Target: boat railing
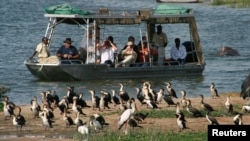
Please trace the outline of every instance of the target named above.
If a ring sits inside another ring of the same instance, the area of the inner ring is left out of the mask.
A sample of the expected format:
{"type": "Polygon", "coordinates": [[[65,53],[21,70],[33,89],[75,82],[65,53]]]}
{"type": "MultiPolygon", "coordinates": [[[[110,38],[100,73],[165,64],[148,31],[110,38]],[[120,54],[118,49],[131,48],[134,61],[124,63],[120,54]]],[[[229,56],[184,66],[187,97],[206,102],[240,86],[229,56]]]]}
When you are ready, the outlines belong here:
{"type": "Polygon", "coordinates": [[[60,60],[60,64],[84,64],[82,60],[60,60]]]}

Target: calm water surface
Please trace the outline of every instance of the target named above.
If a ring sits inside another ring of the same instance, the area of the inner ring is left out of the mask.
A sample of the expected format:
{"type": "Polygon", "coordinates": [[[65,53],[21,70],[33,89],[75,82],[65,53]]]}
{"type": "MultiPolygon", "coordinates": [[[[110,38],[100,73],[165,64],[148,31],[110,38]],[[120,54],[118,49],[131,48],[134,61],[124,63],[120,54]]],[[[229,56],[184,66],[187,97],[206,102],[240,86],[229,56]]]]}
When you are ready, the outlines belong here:
{"type": "MultiPolygon", "coordinates": [[[[76,92],[83,92],[85,100],[89,100],[89,95],[87,91],[94,88],[97,92],[102,89],[119,89],[118,82],[124,83],[126,90],[132,95],[136,94],[134,87],[141,87],[143,80],[114,80],[92,81],[70,82],[49,82],[39,81],[29,73],[23,63],[25,59],[31,55],[44,34],[47,23],[46,18],[43,17],[45,7],[60,4],[66,2],[75,7],[83,9],[95,9],[98,7],[111,7],[125,10],[143,8],[152,8],[158,4],[153,0],[95,0],[91,1],[87,0],[45,0],[41,1],[29,0],[10,0],[1,2],[0,11],[1,14],[0,19],[0,40],[1,44],[0,53],[0,84],[5,86],[11,88],[11,92],[7,94],[16,104],[24,104],[29,103],[30,99],[35,95],[40,96],[40,92],[45,90],[52,89],[56,90],[58,95],[62,96],[66,94],[66,87],[70,85],[75,86],[76,92]]],[[[240,87],[242,82],[249,73],[250,45],[250,9],[236,9],[223,6],[214,7],[210,6],[206,3],[200,4],[179,4],[179,5],[194,9],[194,10],[206,61],[206,67],[201,77],[182,77],[163,79],[151,79],[153,86],[156,90],[161,87],[165,87],[164,82],[171,81],[178,94],[181,89],[187,90],[188,97],[194,97],[200,94],[204,94],[205,96],[209,96],[209,86],[211,82],[214,82],[220,92],[236,92],[240,91],[240,87]],[[241,56],[235,57],[220,57],[216,56],[217,51],[221,48],[222,45],[228,45],[238,50],[241,56]]],[[[169,37],[169,45],[167,51],[173,43],[174,38],[184,31],[176,31],[174,35],[167,32],[172,29],[164,28],[169,37]]],[[[60,46],[63,40],[67,37],[77,38],[65,31],[56,42],[55,49],[60,46]]],[[[127,39],[127,35],[122,38],[114,38],[121,49],[123,45],[123,41],[127,39]]],[[[112,30],[119,30],[119,27],[112,30]]],[[[114,32],[114,37],[117,37],[114,32]]]]}

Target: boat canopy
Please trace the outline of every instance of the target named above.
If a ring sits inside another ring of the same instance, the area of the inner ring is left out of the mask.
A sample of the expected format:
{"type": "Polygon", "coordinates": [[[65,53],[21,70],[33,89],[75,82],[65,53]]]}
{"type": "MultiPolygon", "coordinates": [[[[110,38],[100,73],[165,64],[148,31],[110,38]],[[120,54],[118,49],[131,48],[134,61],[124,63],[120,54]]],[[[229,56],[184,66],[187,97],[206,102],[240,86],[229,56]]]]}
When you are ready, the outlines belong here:
{"type": "Polygon", "coordinates": [[[191,37],[190,41],[194,43],[195,49],[197,53],[197,58],[200,65],[205,63],[203,55],[197,28],[195,18],[193,13],[193,9],[185,8],[180,6],[176,6],[165,4],[159,4],[156,8],[152,9],[147,9],[129,10],[123,11],[125,10],[115,10],[104,7],[100,8],[93,12],[91,12],[74,8],[68,5],[61,5],[49,7],[45,9],[46,12],[45,17],[49,18],[49,23],[46,31],[45,36],[51,38],[53,34],[54,27],[59,24],[63,23],[70,24],[75,24],[81,26],[89,33],[90,26],[92,26],[95,37],[96,40],[100,39],[99,34],[97,30],[100,25],[131,25],[144,23],[147,27],[147,32],[149,42],[152,40],[152,36],[155,31],[156,24],[173,24],[184,23],[189,25],[190,33],[191,37]]]}

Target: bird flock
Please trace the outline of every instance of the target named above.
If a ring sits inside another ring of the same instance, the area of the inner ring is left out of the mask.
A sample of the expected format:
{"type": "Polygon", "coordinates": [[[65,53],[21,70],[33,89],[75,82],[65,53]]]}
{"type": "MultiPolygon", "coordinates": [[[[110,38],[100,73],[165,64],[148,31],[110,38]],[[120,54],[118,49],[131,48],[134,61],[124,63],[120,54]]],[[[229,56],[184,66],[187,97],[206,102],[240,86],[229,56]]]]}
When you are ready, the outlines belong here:
{"type": "MultiPolygon", "coordinates": [[[[187,123],[186,116],[187,113],[194,118],[203,118],[207,120],[208,124],[215,125],[220,125],[219,121],[210,114],[217,110],[210,104],[206,103],[203,94],[199,95],[201,99],[200,103],[200,107],[193,107],[191,99],[187,98],[187,94],[185,90],[180,90],[180,97],[177,96],[177,93],[172,86],[171,82],[165,82],[165,88],[154,89],[150,81],[143,82],[141,87],[135,87],[136,95],[129,94],[122,83],[118,83],[119,90],[112,89],[110,90],[102,90],[98,93],[92,89],[87,92],[90,94],[90,101],[88,102],[83,99],[83,93],[76,93],[73,86],[67,87],[65,95],[61,98],[57,95],[55,90],[46,90],[40,93],[40,96],[34,96],[30,101],[30,114],[33,120],[39,120],[45,131],[49,130],[50,128],[54,128],[54,125],[57,120],[62,120],[65,128],[69,128],[74,127],[76,131],[87,136],[91,132],[99,132],[110,125],[110,124],[106,122],[105,117],[102,113],[113,108],[117,109],[119,115],[117,118],[117,131],[123,129],[124,134],[128,134],[129,127],[141,129],[145,121],[149,114],[141,112],[138,107],[143,107],[143,106],[149,110],[155,110],[160,109],[159,105],[163,102],[167,104],[167,107],[176,107],[175,118],[176,116],[176,125],[180,131],[190,128],[185,124],[187,123]],[[84,112],[85,108],[94,111],[94,114],[88,114],[84,112]],[[60,117],[55,117],[55,111],[58,111],[60,117]],[[37,103],[40,97],[41,103],[37,103]],[[205,116],[202,111],[206,111],[205,116]]],[[[9,121],[12,116],[12,123],[18,133],[27,123],[26,118],[21,112],[22,111],[21,106],[18,106],[11,102],[7,96],[3,100],[4,109],[3,110],[5,121],[9,121]]],[[[211,99],[219,99],[225,100],[225,109],[228,114],[232,116],[232,124],[239,125],[243,125],[242,117],[244,113],[250,112],[250,106],[246,104],[242,106],[242,111],[235,111],[229,95],[224,99],[220,97],[214,83],[211,83],[210,89],[211,99]]]]}

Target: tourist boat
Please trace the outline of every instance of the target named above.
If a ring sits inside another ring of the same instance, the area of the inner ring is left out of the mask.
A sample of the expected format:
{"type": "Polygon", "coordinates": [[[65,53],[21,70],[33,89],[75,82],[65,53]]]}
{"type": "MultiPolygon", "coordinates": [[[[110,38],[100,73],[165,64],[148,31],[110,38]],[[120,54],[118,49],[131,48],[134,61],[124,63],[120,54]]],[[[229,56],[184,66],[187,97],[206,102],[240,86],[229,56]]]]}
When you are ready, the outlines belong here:
{"type": "MultiPolygon", "coordinates": [[[[188,27],[188,31],[186,32],[179,30],[175,32],[179,32],[184,33],[191,37],[187,47],[188,54],[186,65],[181,65],[175,62],[169,61],[165,61],[165,65],[162,66],[156,65],[151,61],[149,67],[139,67],[135,66],[131,67],[110,67],[104,64],[99,64],[94,61],[91,62],[87,57],[86,61],[78,60],[58,60],[55,62],[39,62],[33,59],[27,59],[23,62],[31,73],[40,80],[53,81],[101,80],[104,79],[117,79],[150,78],[158,78],[184,76],[201,76],[203,71],[205,68],[205,59],[203,53],[201,42],[199,36],[193,9],[187,9],[178,7],[172,8],[168,5],[160,5],[153,9],[140,9],[133,11],[112,11],[112,9],[106,8],[100,8],[93,12],[81,12],[85,14],[72,13],[64,13],[48,12],[44,14],[48,19],[48,24],[46,29],[45,36],[49,38],[49,46],[51,46],[52,41],[56,41],[53,37],[56,27],[65,24],[73,26],[83,27],[84,33],[93,33],[94,39],[93,37],[95,43],[101,41],[101,30],[103,25],[107,25],[111,26],[116,25],[139,25],[144,24],[149,43],[152,38],[156,24],[166,25],[170,24],[174,26],[179,24],[188,27]]],[[[87,52],[87,56],[89,56],[89,52],[87,52]]],[[[139,31],[135,32],[139,34],[139,31]]],[[[127,36],[125,40],[127,41],[127,36]]]]}
{"type": "Polygon", "coordinates": [[[201,3],[204,1],[202,0],[155,0],[159,3],[201,3]]]}

